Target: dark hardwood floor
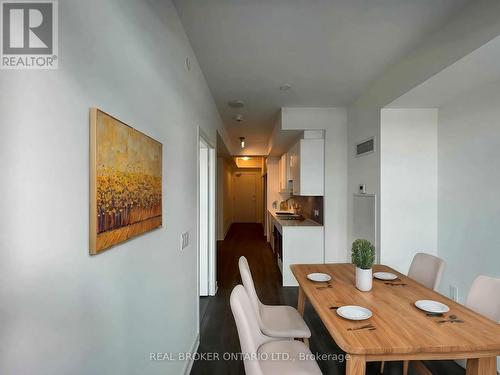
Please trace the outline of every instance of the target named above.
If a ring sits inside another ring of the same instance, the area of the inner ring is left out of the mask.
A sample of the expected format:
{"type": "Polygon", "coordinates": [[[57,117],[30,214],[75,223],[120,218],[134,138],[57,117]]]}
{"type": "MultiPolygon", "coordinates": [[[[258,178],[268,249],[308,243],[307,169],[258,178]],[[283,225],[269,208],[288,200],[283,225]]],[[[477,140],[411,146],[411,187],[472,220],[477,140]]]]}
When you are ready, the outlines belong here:
{"type": "MultiPolygon", "coordinates": [[[[241,283],[238,267],[238,260],[241,255],[247,257],[252,273],[258,294],[262,302],[266,304],[287,304],[295,307],[297,303],[297,287],[281,287],[281,275],[274,259],[272,252],[263,235],[263,230],[261,224],[233,224],[225,240],[219,243],[218,250],[218,291],[216,296],[202,298],[201,305],[201,320],[199,353],[218,353],[220,360],[198,360],[194,364],[190,375],[229,374],[245,374],[242,361],[227,358],[228,353],[240,353],[240,347],[236,328],[229,304],[229,296],[234,286],[241,283]]],[[[327,354],[343,354],[342,350],[336,346],[317,315],[311,306],[307,303],[304,318],[312,332],[311,347],[312,353],[327,354]]],[[[452,361],[433,361],[426,364],[433,374],[444,375],[462,375],[466,372],[452,361]]],[[[317,361],[323,373],[332,375],[345,373],[345,364],[334,361],[317,361]]],[[[402,362],[387,362],[384,374],[398,375],[402,374],[402,362]]],[[[380,363],[369,363],[367,369],[367,375],[380,374],[380,363]]]]}

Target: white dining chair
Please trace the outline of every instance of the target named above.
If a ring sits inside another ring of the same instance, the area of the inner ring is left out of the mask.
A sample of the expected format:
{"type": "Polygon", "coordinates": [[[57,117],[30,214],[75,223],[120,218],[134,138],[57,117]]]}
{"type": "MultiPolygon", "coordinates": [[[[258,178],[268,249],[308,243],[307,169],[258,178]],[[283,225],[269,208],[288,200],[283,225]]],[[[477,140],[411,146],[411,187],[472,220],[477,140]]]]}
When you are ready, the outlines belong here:
{"type": "Polygon", "coordinates": [[[239,258],[239,268],[242,281],[251,303],[252,309],[255,313],[261,331],[268,336],[278,338],[298,338],[303,339],[307,345],[307,339],[311,336],[311,332],[300,314],[294,307],[285,305],[277,306],[266,305],[262,304],[257,295],[250,269],[246,258],[243,256],[239,258]]]}
{"type": "Polygon", "coordinates": [[[500,324],[500,279],[490,277],[482,275],[479,275],[474,281],[467,297],[465,305],[472,310],[500,324]]]}
{"type": "MultiPolygon", "coordinates": [[[[441,258],[425,253],[416,253],[413,259],[408,273],[408,277],[422,284],[426,287],[433,290],[437,289],[441,280],[445,265],[445,263],[441,258]]],[[[407,375],[409,368],[409,361],[403,361],[403,375],[407,375]]],[[[382,362],[380,372],[383,373],[385,368],[385,362],[382,362]]]]}
{"type": "Polygon", "coordinates": [[[246,375],[273,375],[277,374],[298,375],[321,375],[322,373],[308,347],[302,342],[290,339],[280,340],[266,336],[261,331],[249,297],[245,288],[241,285],[237,285],[233,290],[230,297],[230,305],[236,323],[244,364],[245,371],[246,375]]]}
{"type": "Polygon", "coordinates": [[[422,284],[428,288],[433,290],[437,289],[441,280],[445,265],[445,262],[441,258],[425,253],[417,253],[414,257],[409,269],[408,276],[422,284]]]}
{"type": "Polygon", "coordinates": [[[482,275],[476,278],[473,283],[469,292],[465,305],[472,310],[490,319],[500,323],[500,279],[490,277],[482,275]]]}
{"type": "MultiPolygon", "coordinates": [[[[465,305],[472,310],[500,324],[500,279],[490,277],[482,275],[475,279],[468,294],[465,305]]],[[[463,365],[467,362],[464,360],[457,361],[463,365]]],[[[423,364],[418,364],[421,369],[423,364]]]]}

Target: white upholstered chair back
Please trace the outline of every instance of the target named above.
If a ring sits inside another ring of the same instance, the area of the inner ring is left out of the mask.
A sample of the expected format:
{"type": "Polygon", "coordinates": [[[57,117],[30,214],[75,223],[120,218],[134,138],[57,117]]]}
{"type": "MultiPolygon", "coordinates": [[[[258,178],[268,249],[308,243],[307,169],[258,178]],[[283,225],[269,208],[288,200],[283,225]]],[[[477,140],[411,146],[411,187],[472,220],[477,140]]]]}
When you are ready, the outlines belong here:
{"type": "Polygon", "coordinates": [[[253,280],[250,269],[247,259],[243,255],[239,259],[239,269],[243,285],[248,295],[251,304],[254,311],[257,316],[258,321],[260,324],[260,305],[261,303],[256,292],[255,286],[253,280]]]}
{"type": "Polygon", "coordinates": [[[430,289],[435,290],[438,288],[445,267],[445,263],[442,259],[432,255],[424,253],[417,253],[414,257],[409,270],[408,275],[411,278],[417,281],[430,289]]]}
{"type": "Polygon", "coordinates": [[[237,285],[233,290],[230,297],[230,305],[236,324],[242,353],[249,355],[244,355],[244,365],[246,375],[262,375],[262,371],[257,359],[251,359],[251,356],[257,353],[258,348],[265,343],[271,341],[271,339],[262,334],[255,314],[252,307],[247,293],[245,289],[242,285],[237,285]]]}
{"type": "Polygon", "coordinates": [[[472,285],[466,301],[466,306],[482,315],[500,323],[500,279],[490,277],[482,275],[475,279],[472,285]]]}

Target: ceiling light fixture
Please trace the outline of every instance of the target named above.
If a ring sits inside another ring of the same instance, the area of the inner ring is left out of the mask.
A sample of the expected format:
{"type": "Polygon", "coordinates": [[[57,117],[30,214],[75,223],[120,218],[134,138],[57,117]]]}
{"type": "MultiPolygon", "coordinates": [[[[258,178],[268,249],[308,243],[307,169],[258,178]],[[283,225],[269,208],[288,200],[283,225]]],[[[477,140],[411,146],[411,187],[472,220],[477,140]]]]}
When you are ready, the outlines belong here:
{"type": "Polygon", "coordinates": [[[279,87],[279,88],[281,91],[285,91],[290,90],[292,86],[289,84],[284,84],[279,87]]]}
{"type": "Polygon", "coordinates": [[[244,107],[244,103],[240,100],[231,100],[227,103],[229,107],[234,108],[240,108],[244,107]]]}
{"type": "Polygon", "coordinates": [[[240,145],[242,149],[245,148],[245,137],[240,137],[240,145]]]}
{"type": "Polygon", "coordinates": [[[243,120],[243,116],[241,114],[237,114],[236,116],[235,114],[235,121],[240,122],[244,121],[243,120]]]}
{"type": "Polygon", "coordinates": [[[251,158],[246,156],[241,158],[241,159],[245,161],[251,160],[249,159],[251,158]]]}

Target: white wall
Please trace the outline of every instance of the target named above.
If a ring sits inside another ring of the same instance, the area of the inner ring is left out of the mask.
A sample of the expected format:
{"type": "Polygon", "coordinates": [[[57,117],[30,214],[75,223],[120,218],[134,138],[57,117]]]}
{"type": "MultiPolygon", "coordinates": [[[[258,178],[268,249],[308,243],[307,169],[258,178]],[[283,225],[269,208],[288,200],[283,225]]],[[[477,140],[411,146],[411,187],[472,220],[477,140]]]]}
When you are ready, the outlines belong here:
{"type": "Polygon", "coordinates": [[[288,107],[282,109],[282,130],[325,130],[325,183],[324,206],[325,248],[325,262],[345,262],[347,258],[347,205],[346,201],[347,189],[347,116],[345,108],[301,108],[297,107],[293,108],[288,107]]]}
{"type": "MultiPolygon", "coordinates": [[[[347,247],[346,258],[350,261],[351,244],[355,239],[353,233],[353,195],[358,193],[358,188],[360,184],[365,184],[367,194],[376,194],[376,210],[377,214],[376,223],[380,223],[380,113],[380,108],[366,106],[348,108],[348,119],[347,152],[346,150],[348,168],[347,177],[347,192],[346,196],[347,206],[347,247]],[[355,157],[355,144],[374,136],[375,144],[375,152],[360,157],[355,157]]],[[[377,242],[375,245],[377,249],[380,249],[380,226],[377,224],[376,233],[377,242]]]]}
{"type": "Polygon", "coordinates": [[[407,273],[414,255],[419,251],[437,255],[437,215],[438,211],[437,194],[438,163],[437,156],[437,126],[438,116],[437,109],[383,109],[381,113],[381,142],[380,146],[381,162],[381,192],[380,196],[381,218],[381,254],[381,263],[388,265],[403,273],[407,273]]]}
{"type": "Polygon", "coordinates": [[[0,336],[0,374],[182,374],[185,362],[151,362],[149,352],[182,352],[191,350],[198,332],[196,263],[197,125],[201,126],[215,144],[215,131],[220,122],[214,103],[171,1],[97,0],[81,1],[59,1],[60,56],[59,71],[0,71],[0,168],[3,174],[0,189],[0,296],[1,303],[0,336]],[[89,110],[90,106],[97,106],[163,143],[164,224],[162,228],[129,241],[97,256],[89,257],[89,110]],[[178,240],[183,231],[190,231],[190,246],[181,253],[178,240]],[[191,58],[191,72],[186,71],[185,58],[191,58]]]}
{"type": "Polygon", "coordinates": [[[218,160],[217,171],[218,189],[217,218],[218,224],[217,235],[219,241],[223,240],[228,232],[233,221],[233,206],[232,173],[233,169],[230,162],[223,157],[219,157],[218,160]]]}
{"type": "Polygon", "coordinates": [[[482,274],[500,278],[500,238],[498,234],[500,219],[500,200],[499,196],[500,172],[498,165],[500,156],[500,82],[496,81],[466,93],[440,108],[438,133],[439,145],[439,254],[447,263],[441,287],[443,293],[448,295],[450,284],[458,287],[460,300],[464,301],[473,280],[477,275],[482,274]]]}
{"type": "MultiPolygon", "coordinates": [[[[274,211],[277,209],[272,207],[275,200],[277,203],[277,207],[279,210],[279,204],[283,199],[282,195],[279,192],[280,189],[279,184],[279,157],[274,157],[270,156],[266,158],[267,178],[267,200],[266,205],[268,211],[274,211]]],[[[265,226],[267,231],[267,238],[269,242],[271,240],[270,233],[273,229],[270,224],[268,216],[266,215],[267,222],[265,226]]]]}
{"type": "MultiPolygon", "coordinates": [[[[469,3],[446,24],[419,46],[406,55],[398,62],[387,68],[385,72],[372,83],[348,109],[348,224],[348,238],[352,238],[352,194],[356,193],[358,184],[363,183],[367,184],[367,192],[374,194],[380,199],[380,155],[379,150],[369,156],[361,158],[354,158],[352,151],[356,142],[374,136],[380,141],[380,109],[384,107],[406,92],[500,34],[500,2],[495,0],[476,0],[469,3]]],[[[380,226],[377,235],[380,240],[380,226]]]]}
{"type": "Polygon", "coordinates": [[[224,177],[224,158],[218,156],[217,159],[217,203],[216,202],[217,207],[216,211],[217,223],[217,241],[220,241],[224,239],[224,191],[223,187],[224,177]]]}

